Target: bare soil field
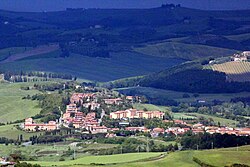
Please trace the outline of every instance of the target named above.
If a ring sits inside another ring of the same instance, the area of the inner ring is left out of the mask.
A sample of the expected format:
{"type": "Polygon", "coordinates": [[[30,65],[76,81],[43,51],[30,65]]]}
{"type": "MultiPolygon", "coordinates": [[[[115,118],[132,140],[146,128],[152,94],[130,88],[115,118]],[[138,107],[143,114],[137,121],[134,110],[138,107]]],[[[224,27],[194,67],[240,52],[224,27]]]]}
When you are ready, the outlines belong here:
{"type": "Polygon", "coordinates": [[[49,53],[55,51],[59,49],[59,45],[57,44],[51,44],[49,45],[42,45],[35,48],[22,53],[14,54],[10,56],[6,59],[4,61],[0,62],[1,63],[3,64],[4,63],[12,62],[28,57],[36,55],[44,54],[49,53]]]}

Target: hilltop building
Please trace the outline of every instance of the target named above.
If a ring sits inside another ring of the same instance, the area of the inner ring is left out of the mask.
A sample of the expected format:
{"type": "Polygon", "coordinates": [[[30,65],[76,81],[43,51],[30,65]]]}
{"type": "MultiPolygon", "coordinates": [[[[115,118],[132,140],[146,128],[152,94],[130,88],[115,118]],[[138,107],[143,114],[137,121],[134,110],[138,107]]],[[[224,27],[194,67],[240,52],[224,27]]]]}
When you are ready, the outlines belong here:
{"type": "Polygon", "coordinates": [[[118,111],[110,113],[110,117],[111,119],[115,119],[130,118],[130,119],[137,118],[146,118],[144,119],[158,118],[163,119],[164,113],[159,111],[147,111],[132,109],[127,109],[129,110],[122,111],[118,111]]]}

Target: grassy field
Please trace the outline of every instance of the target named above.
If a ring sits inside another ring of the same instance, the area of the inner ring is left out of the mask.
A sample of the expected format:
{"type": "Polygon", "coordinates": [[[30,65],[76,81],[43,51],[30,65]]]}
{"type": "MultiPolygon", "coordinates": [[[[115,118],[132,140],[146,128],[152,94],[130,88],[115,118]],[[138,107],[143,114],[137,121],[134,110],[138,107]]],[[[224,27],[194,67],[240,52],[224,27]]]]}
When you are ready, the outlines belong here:
{"type": "Polygon", "coordinates": [[[68,160],[60,162],[44,161],[27,161],[36,164],[40,164],[43,166],[54,166],[52,165],[61,166],[68,166],[79,167],[83,165],[86,166],[96,166],[93,164],[105,164],[105,166],[118,167],[160,167],[164,166],[168,167],[172,167],[176,166],[181,167],[199,167],[200,165],[193,161],[193,157],[197,158],[204,163],[218,167],[229,165],[236,163],[250,165],[249,153],[250,151],[250,146],[243,146],[238,148],[232,148],[220,149],[197,151],[181,151],[167,154],[166,156],[159,159],[152,159],[152,157],[157,157],[162,153],[139,153],[123,154],[104,156],[87,156],[73,160],[68,160]],[[229,156],[231,158],[225,158],[229,156]],[[136,160],[138,162],[132,162],[136,160]]]}
{"type": "Polygon", "coordinates": [[[190,44],[186,44],[174,42],[162,42],[164,43],[151,44],[144,47],[140,47],[134,48],[134,50],[140,53],[146,54],[148,55],[161,57],[176,58],[180,58],[188,60],[193,60],[198,58],[213,57],[219,57],[231,55],[237,51],[234,50],[226,49],[201,45],[190,44]],[[206,50],[206,52],[203,51],[206,50]]]}
{"type": "MultiPolygon", "coordinates": [[[[75,155],[76,159],[91,155],[86,151],[91,150],[96,150],[112,148],[118,146],[115,144],[93,144],[95,143],[87,144],[80,145],[76,147],[75,148],[72,144],[74,143],[66,141],[68,142],[64,142],[52,144],[45,144],[33,145],[25,146],[7,145],[9,146],[4,145],[0,145],[0,155],[3,156],[7,156],[12,153],[15,152],[21,152],[22,156],[29,160],[30,159],[35,159],[38,161],[57,161],[57,162],[62,158],[67,161],[72,160],[73,156],[73,154],[72,150],[75,150],[76,154],[75,155]],[[71,155],[67,154],[67,153],[70,149],[71,151],[71,155]]],[[[36,134],[32,133],[30,134],[34,135],[36,134]]],[[[37,135],[39,135],[38,132],[37,135]]]]}
{"type": "Polygon", "coordinates": [[[135,103],[134,105],[133,103],[133,108],[135,108],[139,110],[143,110],[146,109],[150,111],[158,111],[169,112],[170,110],[168,107],[164,106],[159,106],[151,104],[147,104],[135,103]]]}
{"type": "Polygon", "coordinates": [[[21,86],[31,86],[35,83],[0,83],[0,122],[4,122],[4,123],[12,121],[24,119],[28,117],[33,116],[39,113],[41,109],[37,107],[38,102],[29,100],[24,100],[22,99],[24,96],[31,95],[38,93],[38,91],[36,90],[31,90],[25,91],[27,90],[20,90],[21,86]]]}
{"type": "Polygon", "coordinates": [[[136,95],[134,94],[140,95],[144,95],[147,97],[154,98],[152,99],[166,98],[176,100],[177,102],[192,103],[197,101],[198,100],[204,100],[209,103],[213,101],[214,100],[219,100],[223,101],[228,102],[233,98],[238,97],[248,97],[249,95],[249,93],[247,92],[237,93],[233,93],[213,94],[199,94],[199,97],[194,98],[192,93],[183,92],[179,92],[175,91],[158,89],[146,87],[131,87],[127,88],[115,89],[115,90],[128,95],[136,95]],[[183,98],[183,94],[189,94],[190,98],[183,98]]]}
{"type": "Polygon", "coordinates": [[[16,70],[27,70],[44,71],[69,74],[75,75],[81,78],[98,81],[109,81],[117,79],[140,75],[143,75],[161,70],[183,62],[183,60],[177,59],[171,59],[163,57],[157,57],[145,55],[133,52],[121,52],[119,53],[112,53],[110,58],[96,58],[73,54],[69,57],[65,58],[50,58],[32,59],[32,57],[29,59],[9,63],[1,64],[0,70],[9,70],[14,68],[16,70]]]}
{"type": "Polygon", "coordinates": [[[219,123],[222,125],[227,125],[225,126],[235,127],[235,123],[238,123],[238,121],[236,121],[228,119],[218,117],[204,114],[194,113],[189,113],[185,115],[199,117],[203,117],[207,119],[213,119],[215,123],[221,122],[219,123]]]}
{"type": "Polygon", "coordinates": [[[0,137],[5,137],[10,139],[14,139],[14,140],[18,139],[19,134],[20,135],[23,135],[23,139],[25,140],[29,140],[29,138],[35,135],[39,135],[43,133],[44,132],[35,132],[29,133],[24,131],[18,130],[15,126],[18,124],[10,124],[12,125],[8,125],[0,126],[0,137]]]}
{"type": "Polygon", "coordinates": [[[43,166],[63,166],[80,165],[99,164],[106,164],[125,163],[130,162],[143,160],[151,158],[160,156],[162,154],[160,153],[132,153],[128,154],[121,154],[106,156],[88,156],[74,160],[68,161],[55,162],[43,161],[36,161],[30,162],[34,164],[39,164],[43,166]]]}
{"type": "Polygon", "coordinates": [[[223,166],[235,164],[241,164],[250,165],[250,160],[249,156],[250,152],[248,151],[226,151],[214,150],[216,151],[211,150],[209,151],[201,151],[197,152],[194,156],[204,163],[214,166],[218,167],[223,166]],[[230,157],[231,158],[226,158],[226,157],[230,157]]]}
{"type": "Polygon", "coordinates": [[[212,65],[212,69],[215,71],[223,72],[227,74],[228,78],[228,81],[232,81],[245,82],[250,81],[250,62],[238,62],[230,61],[232,62],[227,62],[222,64],[218,64],[212,65]]]}
{"type": "MultiPolygon", "coordinates": [[[[216,124],[219,122],[222,124],[220,125],[225,125],[233,127],[235,127],[235,122],[234,120],[233,120],[222,118],[215,116],[208,115],[204,114],[196,113],[172,113],[173,118],[176,119],[181,119],[181,118],[185,119],[189,118],[190,119],[196,119],[200,117],[203,117],[207,119],[213,119],[216,124]]],[[[237,124],[239,122],[237,121],[236,121],[237,124]]]]}
{"type": "Polygon", "coordinates": [[[195,116],[186,115],[186,113],[172,113],[173,118],[176,119],[197,119],[197,117],[195,116]]]}

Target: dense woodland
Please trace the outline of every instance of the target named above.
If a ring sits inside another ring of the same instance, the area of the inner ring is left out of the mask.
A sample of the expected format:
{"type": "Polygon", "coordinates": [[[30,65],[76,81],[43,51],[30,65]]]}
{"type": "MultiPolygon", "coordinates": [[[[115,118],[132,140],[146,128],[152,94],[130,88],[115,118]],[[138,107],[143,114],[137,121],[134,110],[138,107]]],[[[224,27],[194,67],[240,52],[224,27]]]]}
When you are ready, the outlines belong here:
{"type": "Polygon", "coordinates": [[[183,92],[200,93],[232,93],[239,92],[250,91],[250,82],[231,82],[227,81],[227,77],[225,73],[215,71],[208,69],[203,69],[202,64],[205,60],[198,62],[190,62],[182,64],[160,72],[140,77],[126,79],[110,82],[104,85],[108,88],[114,88],[131,87],[138,86],[147,87],[151,87],[161,89],[171,90],[183,92]]]}

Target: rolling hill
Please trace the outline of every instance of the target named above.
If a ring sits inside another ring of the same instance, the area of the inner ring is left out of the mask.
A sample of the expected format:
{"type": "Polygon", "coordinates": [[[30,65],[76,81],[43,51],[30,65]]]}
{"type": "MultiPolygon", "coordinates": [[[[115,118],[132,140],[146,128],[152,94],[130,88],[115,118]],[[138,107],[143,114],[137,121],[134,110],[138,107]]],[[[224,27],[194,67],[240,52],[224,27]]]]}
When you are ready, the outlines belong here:
{"type": "Polygon", "coordinates": [[[226,56],[231,55],[236,52],[236,50],[226,49],[217,47],[213,47],[204,45],[194,44],[188,44],[177,42],[161,42],[163,43],[149,44],[147,45],[142,47],[138,47],[134,48],[135,51],[141,53],[148,55],[160,57],[177,58],[183,59],[186,60],[193,60],[197,59],[222,56],[226,56]],[[203,51],[206,50],[206,52],[203,51]]]}
{"type": "MultiPolygon", "coordinates": [[[[105,84],[105,86],[113,88],[132,87],[136,86],[149,87],[160,89],[171,90],[180,92],[201,93],[234,93],[239,92],[250,91],[249,82],[238,82],[243,80],[240,75],[236,74],[230,74],[229,76],[233,75],[234,78],[239,78],[242,80],[231,81],[229,82],[227,74],[225,72],[209,69],[202,65],[203,61],[202,62],[196,61],[190,61],[192,62],[187,62],[167,69],[159,72],[143,76],[142,77],[123,79],[115,81],[105,84]]],[[[243,66],[241,70],[245,69],[246,66],[243,66]]],[[[242,73],[245,75],[248,73],[242,73]]],[[[224,67],[222,64],[222,68],[224,67]]]]}
{"type": "Polygon", "coordinates": [[[227,62],[225,63],[212,65],[212,69],[215,71],[217,71],[225,73],[227,75],[227,79],[230,83],[230,81],[243,82],[249,82],[250,80],[250,63],[248,62],[237,62],[233,61],[231,62],[227,62]]]}
{"type": "Polygon", "coordinates": [[[123,167],[149,167],[154,166],[158,167],[162,166],[173,167],[171,166],[186,167],[211,166],[228,166],[232,167],[235,164],[250,165],[249,156],[249,146],[244,146],[237,148],[218,149],[198,151],[180,151],[167,154],[164,158],[164,156],[158,159],[151,158],[156,157],[161,153],[140,153],[122,154],[106,156],[88,156],[74,160],[61,162],[37,161],[33,161],[30,163],[36,164],[40,164],[43,166],[51,166],[55,164],[58,166],[71,166],[75,167],[84,165],[85,166],[97,166],[101,164],[106,166],[123,167]],[[224,158],[229,155],[231,158],[224,158]]]}
{"type": "Polygon", "coordinates": [[[50,12],[13,12],[0,10],[0,49],[0,71],[4,72],[9,71],[41,71],[65,73],[75,75],[80,78],[99,81],[107,81],[140,75],[145,75],[178,65],[184,61],[212,57],[220,57],[229,55],[239,50],[248,49],[250,36],[244,36],[244,40],[241,34],[248,34],[250,30],[248,26],[250,18],[250,10],[235,11],[206,11],[194,9],[184,8],[177,5],[164,5],[166,6],[149,9],[68,9],[64,11],[50,12]],[[54,50],[46,49],[47,51],[33,54],[28,53],[48,44],[53,44],[57,46],[54,50]],[[8,59],[15,57],[15,55],[20,57],[9,60],[8,59]],[[23,51],[22,48],[28,49],[23,51]]]}

